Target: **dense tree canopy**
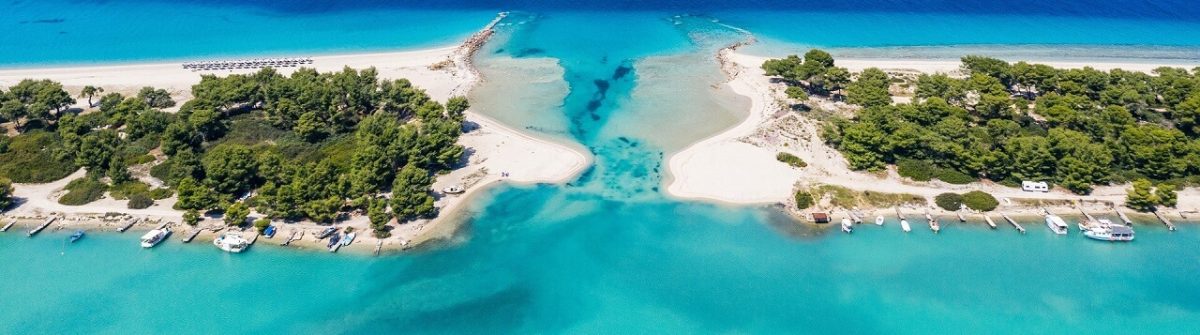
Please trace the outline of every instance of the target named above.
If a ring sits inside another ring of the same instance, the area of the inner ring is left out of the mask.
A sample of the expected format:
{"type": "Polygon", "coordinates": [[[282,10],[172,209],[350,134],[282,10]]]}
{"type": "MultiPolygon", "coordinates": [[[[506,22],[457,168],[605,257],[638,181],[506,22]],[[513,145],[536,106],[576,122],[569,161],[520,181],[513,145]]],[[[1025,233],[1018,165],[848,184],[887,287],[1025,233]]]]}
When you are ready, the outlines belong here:
{"type": "MultiPolygon", "coordinates": [[[[1194,183],[1200,175],[1200,73],[1184,69],[1158,68],[1152,74],[1115,70],[1105,72],[1092,69],[1060,69],[1021,62],[1013,64],[988,57],[966,56],[962,60],[966,76],[958,78],[938,73],[917,77],[914,102],[893,105],[887,91],[892,81],[885,72],[868,68],[846,87],[847,102],[864,106],[852,119],[834,119],[823,131],[826,141],[844,153],[853,169],[876,170],[905,159],[928,162],[937,168],[1014,185],[1021,180],[1045,180],[1079,193],[1089,193],[1093,186],[1142,178],[1176,183],[1194,183]]],[[[792,85],[806,87],[800,80],[812,71],[800,69],[807,63],[794,56],[762,64],[768,75],[779,76],[792,85]]]]}
{"type": "MultiPolygon", "coordinates": [[[[114,189],[134,182],[127,167],[153,161],[152,152],[158,148],[168,159],[152,168],[150,173],[172,187],[178,196],[176,209],[194,211],[220,210],[233,224],[253,210],[277,219],[332,221],[354,210],[369,210],[376,230],[383,232],[393,213],[404,221],[436,215],[431,188],[434,174],[457,167],[465,150],[456,143],[461,133],[464,112],[471,106],[465,98],[453,97],[443,106],[407,80],[380,80],[374,68],[358,71],[347,68],[340,72],[320,73],[311,69],[300,69],[286,77],[269,68],[252,74],[221,77],[206,74],[192,90],[193,99],[180,106],[177,114],[159,110],[176,104],[167,90],[145,87],[134,97],[127,97],[88,86],[78,96],[99,99],[96,109],[77,115],[62,112],[73,100],[57,82],[28,80],[0,93],[0,118],[7,120],[43,120],[45,130],[3,139],[0,157],[14,158],[0,164],[0,178],[11,178],[26,182],[43,182],[60,178],[78,167],[88,168],[90,181],[101,181],[114,189]],[[53,165],[54,176],[30,176],[26,171],[35,170],[53,165]]],[[[148,194],[136,194],[140,200],[148,194]]]]}

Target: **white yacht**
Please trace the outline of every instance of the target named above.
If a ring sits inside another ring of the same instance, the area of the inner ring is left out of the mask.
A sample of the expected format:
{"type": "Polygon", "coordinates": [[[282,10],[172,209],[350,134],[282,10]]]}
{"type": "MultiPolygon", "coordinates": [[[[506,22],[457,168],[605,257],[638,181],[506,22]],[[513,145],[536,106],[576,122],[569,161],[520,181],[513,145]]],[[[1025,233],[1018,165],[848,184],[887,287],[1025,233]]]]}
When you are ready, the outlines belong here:
{"type": "Polygon", "coordinates": [[[152,248],[163,241],[169,236],[171,232],[169,228],[164,227],[159,229],[155,229],[148,232],[141,237],[141,246],[144,248],[152,248]]]}
{"type": "Polygon", "coordinates": [[[905,219],[901,219],[900,223],[903,231],[906,232],[906,233],[911,231],[911,228],[909,222],[905,219]]]}
{"type": "Polygon", "coordinates": [[[841,222],[841,230],[846,233],[852,233],[853,229],[853,222],[848,218],[843,218],[841,222]]]}
{"type": "Polygon", "coordinates": [[[233,233],[225,233],[218,236],[213,242],[215,246],[224,251],[232,253],[240,253],[249,247],[249,242],[239,234],[233,233]]]}
{"type": "Polygon", "coordinates": [[[875,220],[875,224],[881,226],[883,225],[885,220],[883,216],[877,216],[875,220]]]}
{"type": "Polygon", "coordinates": [[[1084,232],[1085,236],[1092,239],[1106,241],[1118,241],[1123,242],[1132,241],[1134,238],[1134,232],[1132,228],[1124,225],[1109,223],[1102,227],[1090,229],[1084,232]]]}
{"type": "Polygon", "coordinates": [[[1056,234],[1061,235],[1065,235],[1068,233],[1069,227],[1067,223],[1060,217],[1052,214],[1046,214],[1045,219],[1046,225],[1056,234]]]}

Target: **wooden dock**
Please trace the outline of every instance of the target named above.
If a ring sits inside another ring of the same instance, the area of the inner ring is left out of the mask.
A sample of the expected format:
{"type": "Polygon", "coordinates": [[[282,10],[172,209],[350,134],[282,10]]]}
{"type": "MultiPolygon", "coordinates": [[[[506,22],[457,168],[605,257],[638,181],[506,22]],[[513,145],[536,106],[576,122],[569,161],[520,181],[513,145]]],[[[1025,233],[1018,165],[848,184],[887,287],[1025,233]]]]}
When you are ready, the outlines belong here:
{"type": "Polygon", "coordinates": [[[374,256],[378,256],[380,255],[383,244],[383,242],[382,240],[378,240],[375,247],[374,252],[373,251],[374,256]]]}
{"type": "Polygon", "coordinates": [[[48,227],[51,224],[57,220],[59,218],[53,216],[49,218],[43,223],[32,230],[29,231],[27,237],[31,237],[48,227]]]}
{"type": "Polygon", "coordinates": [[[119,228],[118,227],[118,232],[122,233],[126,231],[138,223],[142,219],[138,218],[134,218],[130,220],[125,225],[119,228]]]}
{"type": "Polygon", "coordinates": [[[182,241],[184,243],[189,243],[197,237],[204,229],[199,227],[195,227],[182,241]]]}
{"type": "Polygon", "coordinates": [[[991,229],[997,229],[997,226],[994,221],[990,217],[985,214],[983,214],[985,221],[988,224],[991,229]]]}
{"type": "Polygon", "coordinates": [[[1122,212],[1118,210],[1115,210],[1119,217],[1125,225],[1130,226],[1134,223],[1129,219],[1127,215],[1126,215],[1122,212]]]}
{"type": "Polygon", "coordinates": [[[1097,220],[1091,215],[1085,211],[1084,211],[1082,207],[1078,208],[1081,212],[1089,222],[1097,222],[1097,220]]]}
{"type": "Polygon", "coordinates": [[[4,232],[8,231],[11,227],[15,225],[17,221],[16,219],[11,219],[10,221],[1,228],[0,227],[0,232],[4,232]]]}
{"type": "Polygon", "coordinates": [[[1001,213],[1001,216],[1007,221],[1016,229],[1021,233],[1023,234],[1027,231],[1023,227],[1009,216],[1007,214],[1001,213]]]}
{"type": "Polygon", "coordinates": [[[288,239],[281,243],[280,242],[280,246],[286,246],[290,245],[293,241],[296,241],[302,239],[303,235],[303,231],[298,229],[293,231],[292,232],[288,239]]]}
{"type": "Polygon", "coordinates": [[[846,212],[852,222],[856,224],[860,224],[862,223],[862,219],[853,212],[848,210],[846,212]]]}
{"type": "Polygon", "coordinates": [[[1154,211],[1153,214],[1165,225],[1166,225],[1169,231],[1174,231],[1177,229],[1176,228],[1170,220],[1163,215],[1157,211],[1154,211]]]}

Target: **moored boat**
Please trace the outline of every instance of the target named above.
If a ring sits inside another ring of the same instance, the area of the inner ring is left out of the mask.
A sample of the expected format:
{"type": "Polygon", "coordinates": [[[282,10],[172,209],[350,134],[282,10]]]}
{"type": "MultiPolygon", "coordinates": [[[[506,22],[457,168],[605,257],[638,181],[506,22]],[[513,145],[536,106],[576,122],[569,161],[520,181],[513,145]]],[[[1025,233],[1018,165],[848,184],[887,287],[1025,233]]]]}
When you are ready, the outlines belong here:
{"type": "Polygon", "coordinates": [[[264,235],[268,238],[272,238],[276,234],[277,230],[276,226],[272,225],[269,225],[268,227],[264,229],[263,234],[264,235]]]}
{"type": "Polygon", "coordinates": [[[69,242],[73,243],[84,237],[85,234],[83,230],[76,230],[69,238],[69,242]]]}
{"type": "Polygon", "coordinates": [[[939,222],[935,219],[931,219],[928,221],[931,229],[934,233],[939,233],[940,231],[940,226],[939,222]]]}
{"type": "Polygon", "coordinates": [[[1060,217],[1056,215],[1048,214],[1045,217],[1046,224],[1055,234],[1062,235],[1066,235],[1069,229],[1069,225],[1060,217]]]}
{"type": "Polygon", "coordinates": [[[225,233],[218,236],[213,242],[215,246],[224,251],[232,253],[240,253],[249,247],[250,243],[239,234],[233,233],[225,233]]]}
{"type": "Polygon", "coordinates": [[[336,232],[335,232],[329,237],[330,239],[328,243],[327,242],[327,247],[331,248],[339,244],[337,243],[341,240],[341,236],[336,232]]]}
{"type": "Polygon", "coordinates": [[[911,231],[911,228],[909,222],[905,219],[901,219],[900,223],[903,231],[906,232],[906,233],[911,231]]]}
{"type": "Polygon", "coordinates": [[[841,230],[846,233],[852,233],[853,229],[853,222],[848,218],[843,218],[841,222],[841,230]]]}
{"type": "Polygon", "coordinates": [[[317,237],[318,239],[322,239],[330,236],[336,234],[336,233],[338,229],[335,227],[328,227],[322,231],[317,237]]]}
{"type": "Polygon", "coordinates": [[[141,237],[141,246],[144,248],[152,248],[163,241],[169,236],[171,232],[169,228],[164,227],[159,229],[155,229],[148,232],[141,237]]]}
{"type": "Polygon", "coordinates": [[[460,185],[452,185],[443,189],[443,193],[450,194],[460,194],[465,192],[465,188],[460,185]]]}
{"type": "Polygon", "coordinates": [[[883,216],[877,216],[875,220],[875,224],[878,225],[882,226],[884,224],[885,220],[883,216]]]}
{"type": "Polygon", "coordinates": [[[1134,232],[1132,227],[1118,224],[1114,224],[1110,223],[1102,227],[1090,229],[1084,232],[1084,235],[1089,238],[1097,240],[1117,242],[1126,242],[1134,240],[1134,232]]]}
{"type": "Polygon", "coordinates": [[[347,246],[351,244],[355,238],[357,233],[351,232],[347,234],[346,234],[341,243],[343,246],[347,246]]]}

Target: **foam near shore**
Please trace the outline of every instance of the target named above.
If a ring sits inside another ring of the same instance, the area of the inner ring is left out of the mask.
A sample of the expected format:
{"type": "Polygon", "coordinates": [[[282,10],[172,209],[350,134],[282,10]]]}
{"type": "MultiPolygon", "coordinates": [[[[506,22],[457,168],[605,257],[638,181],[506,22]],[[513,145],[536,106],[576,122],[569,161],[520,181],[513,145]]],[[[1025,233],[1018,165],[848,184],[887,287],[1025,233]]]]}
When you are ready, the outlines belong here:
{"type": "MultiPolygon", "coordinates": [[[[857,191],[912,194],[930,199],[943,192],[985,191],[1002,200],[1001,209],[1027,215],[1036,215],[1040,209],[1015,204],[1005,204],[1005,199],[1022,199],[1103,203],[1118,206],[1124,203],[1126,185],[1099,186],[1089,196],[1079,196],[1060,190],[1044,193],[1033,193],[988,182],[954,185],[941,182],[914,182],[900,177],[893,171],[877,174],[851,170],[840,152],[823,143],[819,134],[819,124],[814,120],[790,111],[783,102],[783,84],[771,82],[759,65],[769,58],[738,53],[734,48],[721,49],[718,56],[729,79],[727,83],[735,92],[749,98],[752,106],[749,114],[741,123],[670,156],[669,165],[672,176],[666,187],[667,192],[675,197],[745,204],[774,203],[789,203],[796,188],[826,184],[840,186],[857,191]],[[776,154],[786,152],[799,157],[810,165],[803,168],[793,168],[776,160],[776,154]]],[[[956,60],[868,59],[838,60],[837,65],[856,71],[871,67],[897,71],[916,71],[924,73],[948,73],[959,71],[960,62],[956,60]]],[[[1087,66],[1103,70],[1118,68],[1137,71],[1149,71],[1160,66],[1179,66],[1167,64],[1150,64],[1127,62],[1097,63],[1062,62],[1033,62],[1064,68],[1077,68],[1087,66]]],[[[1200,210],[1200,189],[1188,188],[1179,192],[1178,214],[1200,210]]],[[[919,213],[931,208],[907,208],[908,213],[919,213]]],[[[1096,206],[1091,210],[1102,210],[1105,206],[1096,206]]]]}
{"type": "MultiPolygon", "coordinates": [[[[436,204],[441,213],[437,219],[416,221],[396,226],[391,237],[382,240],[383,249],[403,249],[453,233],[449,218],[475,193],[499,182],[528,183],[562,183],[581,172],[590,162],[590,157],[575,148],[528,135],[472,111],[466,111],[467,131],[460,138],[458,143],[468,149],[467,165],[436,178],[434,192],[452,185],[466,186],[465,192],[457,195],[441,194],[436,204]]],[[[469,60],[490,34],[490,25],[461,45],[423,50],[385,53],[351,54],[313,57],[313,63],[305,66],[322,72],[339,71],[346,67],[357,69],[375,67],[381,79],[407,79],[427,92],[434,100],[445,101],[452,96],[465,96],[480,79],[469,60]]],[[[144,85],[167,89],[180,104],[191,98],[190,87],[200,81],[202,74],[224,75],[256,72],[257,69],[194,72],[183,68],[180,63],[148,63],[126,65],[17,69],[0,70],[0,87],[11,86],[24,79],[48,79],[61,82],[69,92],[76,92],[85,85],[104,87],[106,92],[133,94],[144,85]]],[[[205,219],[198,228],[180,225],[183,212],[171,209],[175,198],[160,200],[150,208],[138,210],[127,209],[126,202],[106,198],[81,206],[60,205],[57,201],[67,183],[85,173],[82,169],[64,179],[46,184],[16,184],[14,194],[20,203],[5,215],[31,220],[53,214],[65,216],[58,229],[77,227],[102,230],[117,223],[96,219],[107,213],[120,213],[144,218],[143,222],[176,221],[177,234],[195,229],[208,229],[198,239],[210,238],[215,235],[210,229],[221,225],[217,218],[205,219]]],[[[336,223],[341,227],[353,227],[361,233],[355,244],[375,246],[380,240],[370,236],[369,222],[365,215],[352,215],[349,220],[336,223]]],[[[283,224],[276,238],[289,236],[295,229],[309,234],[327,227],[308,222],[283,224]]],[[[80,99],[74,107],[87,109],[86,99],[80,99]]],[[[277,71],[286,75],[297,68],[282,68],[277,71]]],[[[140,223],[138,228],[150,229],[140,223]]]]}

